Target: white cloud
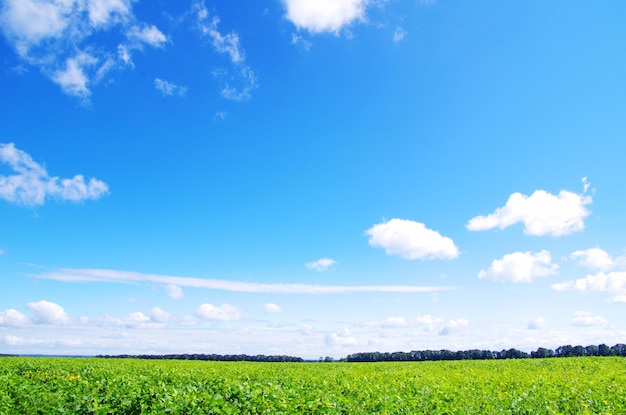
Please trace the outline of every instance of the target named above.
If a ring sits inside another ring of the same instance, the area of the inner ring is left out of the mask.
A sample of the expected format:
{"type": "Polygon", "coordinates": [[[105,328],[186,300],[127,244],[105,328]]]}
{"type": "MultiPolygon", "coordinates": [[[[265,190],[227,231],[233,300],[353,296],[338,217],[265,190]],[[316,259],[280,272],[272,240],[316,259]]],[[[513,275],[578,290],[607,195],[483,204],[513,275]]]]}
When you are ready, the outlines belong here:
{"type": "Polygon", "coordinates": [[[498,208],[492,214],[485,216],[478,216],[471,219],[466,226],[468,230],[479,231],[497,228],[502,229],[520,222],[524,224],[524,233],[529,235],[542,236],[546,235],[555,236],[562,236],[584,229],[584,219],[591,213],[584,207],[592,202],[591,196],[582,195],[563,190],[556,196],[543,190],[537,190],[530,196],[519,193],[512,194],[504,207],[498,208]]]}
{"type": "Polygon", "coordinates": [[[45,169],[37,163],[26,153],[16,148],[12,142],[8,144],[0,144],[0,161],[8,165],[17,174],[9,176],[0,176],[0,198],[13,203],[30,206],[43,205],[46,195],[69,201],[77,202],[89,199],[97,199],[108,193],[108,186],[103,182],[93,178],[86,184],[83,175],[77,175],[71,179],[60,179],[56,177],[50,177],[45,169]]]}
{"type": "Polygon", "coordinates": [[[117,18],[119,20],[123,20],[130,14],[131,6],[131,0],[89,0],[87,6],[88,10],[89,20],[94,27],[107,25],[117,18]]]}
{"type": "Polygon", "coordinates": [[[231,82],[227,82],[221,92],[221,97],[234,101],[246,101],[250,99],[252,91],[258,88],[258,82],[256,76],[250,67],[245,66],[238,71],[231,82]],[[233,86],[232,81],[238,86],[233,86]]]}
{"type": "Polygon", "coordinates": [[[129,315],[125,320],[127,326],[133,327],[142,325],[142,324],[150,322],[150,317],[149,317],[145,315],[141,312],[134,312],[130,314],[129,315]]]}
{"type": "Polygon", "coordinates": [[[196,311],[197,316],[206,320],[221,321],[235,321],[241,319],[243,312],[242,310],[236,307],[226,303],[218,307],[214,306],[211,304],[203,304],[198,307],[196,311]]]}
{"type": "Polygon", "coordinates": [[[226,118],[228,114],[226,114],[228,113],[223,111],[219,111],[215,113],[213,117],[213,121],[214,123],[218,121],[225,121],[226,118]]]}
{"type": "Polygon", "coordinates": [[[27,303],[27,307],[35,313],[34,322],[38,324],[63,325],[66,325],[70,323],[70,318],[62,307],[58,304],[44,300],[40,301],[27,303]]]}
{"type": "Polygon", "coordinates": [[[434,328],[434,326],[442,324],[446,320],[444,320],[440,318],[436,318],[429,314],[425,315],[416,317],[415,321],[419,325],[427,326],[426,327],[427,331],[432,331],[434,328]]]}
{"type": "Polygon", "coordinates": [[[469,324],[466,319],[459,319],[457,320],[449,320],[440,330],[438,335],[449,335],[457,333],[467,328],[469,324]]]}
{"type": "Polygon", "coordinates": [[[144,43],[159,48],[167,41],[167,37],[155,26],[138,21],[132,11],[132,0],[5,0],[0,9],[0,29],[19,56],[25,63],[38,67],[42,73],[60,86],[65,93],[77,97],[87,103],[91,94],[90,86],[102,80],[111,69],[132,66],[128,49],[140,49],[144,43]],[[118,42],[121,36],[122,42],[114,52],[108,49],[106,40],[109,36],[118,42]]]}
{"type": "Polygon", "coordinates": [[[357,20],[365,21],[365,10],[368,0],[283,0],[286,7],[286,18],[294,24],[298,28],[307,30],[313,33],[330,32],[337,33],[345,26],[357,20]]]}
{"type": "Polygon", "coordinates": [[[28,318],[18,311],[14,309],[8,309],[0,312],[0,327],[20,327],[25,326],[29,324],[28,318]]]}
{"type": "Polygon", "coordinates": [[[626,293],[626,272],[622,271],[623,272],[613,272],[605,273],[603,272],[592,275],[587,275],[586,277],[578,279],[555,284],[552,285],[552,288],[557,291],[575,290],[582,292],[589,292],[593,291],[620,294],[626,293]]]}
{"type": "Polygon", "coordinates": [[[155,78],[155,85],[156,89],[160,91],[164,96],[184,96],[187,91],[187,87],[181,86],[175,84],[158,78],[155,78]]]}
{"type": "Polygon", "coordinates": [[[619,303],[626,303],[626,294],[621,294],[613,297],[609,300],[610,302],[619,303]]]}
{"type": "Polygon", "coordinates": [[[255,283],[239,281],[210,279],[145,274],[112,270],[92,269],[59,269],[61,270],[33,275],[38,278],[69,282],[96,282],[129,283],[151,282],[166,285],[176,285],[180,287],[189,287],[238,292],[259,293],[312,294],[336,294],[362,292],[391,293],[429,293],[452,290],[456,288],[447,286],[416,286],[394,285],[346,286],[274,283],[255,283]]]}
{"type": "Polygon", "coordinates": [[[531,282],[536,278],[556,274],[560,266],[551,262],[551,255],[546,249],[536,253],[528,252],[518,252],[504,255],[502,259],[493,261],[490,267],[486,270],[481,270],[477,276],[481,279],[489,279],[497,281],[504,281],[517,283],[522,282],[531,282]]]}
{"type": "Polygon", "coordinates": [[[4,255],[6,252],[2,249],[0,247],[0,255],[4,255]]]}
{"type": "Polygon", "coordinates": [[[183,289],[179,286],[174,284],[168,284],[166,288],[167,296],[172,299],[180,299],[184,297],[183,289]]]}
{"type": "Polygon", "coordinates": [[[336,264],[336,261],[332,259],[328,258],[322,258],[315,261],[306,263],[305,266],[308,269],[320,272],[328,270],[331,267],[336,264]]]}
{"type": "Polygon", "coordinates": [[[312,325],[307,323],[304,323],[300,325],[299,330],[301,334],[305,336],[309,336],[313,334],[313,327],[312,325]]]}
{"type": "Polygon", "coordinates": [[[573,326],[583,327],[600,326],[604,326],[608,325],[608,321],[604,318],[600,316],[595,316],[588,312],[581,311],[577,311],[574,315],[572,322],[573,326]]]}
{"type": "Polygon", "coordinates": [[[125,65],[130,67],[134,67],[134,63],[133,63],[131,54],[128,46],[121,44],[119,44],[117,48],[117,53],[119,60],[125,64],[125,65]]]}
{"type": "Polygon", "coordinates": [[[197,23],[201,33],[209,38],[215,51],[219,53],[228,55],[232,63],[235,67],[234,72],[223,70],[216,70],[212,73],[221,79],[223,85],[220,93],[223,98],[239,102],[249,100],[253,91],[259,87],[258,79],[254,72],[250,66],[245,65],[245,53],[243,49],[240,45],[239,35],[234,31],[227,34],[222,33],[217,29],[220,22],[219,17],[215,16],[209,19],[209,13],[203,3],[195,3],[191,11],[196,13],[197,23]]]}
{"type": "Polygon", "coordinates": [[[406,30],[400,27],[397,27],[394,32],[393,39],[394,43],[397,43],[404,39],[405,37],[408,33],[406,30]]]}
{"type": "Polygon", "coordinates": [[[403,317],[389,317],[379,322],[380,327],[386,328],[403,327],[407,325],[406,319],[403,317]]]}
{"type": "Polygon", "coordinates": [[[150,314],[150,320],[155,322],[158,323],[165,323],[169,322],[171,318],[171,314],[164,310],[159,307],[155,307],[151,309],[150,314]]]}
{"type": "Polygon", "coordinates": [[[0,11],[0,24],[6,37],[15,41],[19,54],[27,54],[30,47],[37,44],[44,39],[60,37],[68,25],[74,2],[62,1],[20,0],[5,0],[0,11]]]}
{"type": "Polygon", "coordinates": [[[46,343],[42,340],[38,340],[26,339],[25,338],[12,335],[6,335],[4,338],[4,343],[9,346],[23,346],[38,345],[46,343]]]}
{"type": "Polygon", "coordinates": [[[339,333],[334,332],[327,335],[325,339],[325,342],[327,345],[332,347],[337,346],[343,347],[356,345],[358,342],[356,338],[352,336],[352,333],[348,329],[344,329],[339,333]]]}
{"type": "Polygon", "coordinates": [[[312,45],[312,43],[304,38],[304,37],[296,33],[292,33],[292,39],[291,44],[294,45],[299,46],[306,51],[309,51],[312,45]]]}
{"type": "Polygon", "coordinates": [[[428,229],[423,223],[401,219],[390,219],[392,220],[375,225],[365,233],[370,236],[369,242],[370,246],[384,248],[388,255],[398,255],[408,260],[421,259],[453,259],[459,256],[458,248],[455,245],[452,239],[443,236],[436,231],[428,229]]]}
{"type": "Polygon", "coordinates": [[[220,21],[219,17],[213,17],[209,24],[204,24],[203,21],[209,15],[205,14],[201,20],[200,27],[202,33],[210,38],[213,46],[217,52],[228,54],[232,62],[236,64],[242,63],[245,59],[244,53],[239,44],[239,36],[235,31],[225,35],[219,32],[217,28],[220,21]]]}
{"type": "Polygon", "coordinates": [[[529,322],[527,328],[530,330],[537,330],[543,328],[545,325],[545,319],[542,317],[537,317],[529,322]]]}
{"type": "Polygon", "coordinates": [[[168,39],[155,25],[146,26],[141,27],[135,26],[131,27],[127,35],[129,40],[142,42],[156,48],[160,48],[164,46],[168,39]]]}
{"type": "Polygon", "coordinates": [[[282,313],[283,310],[282,309],[279,305],[273,303],[269,303],[264,305],[263,309],[265,313],[272,314],[282,313]]]}
{"type": "Polygon", "coordinates": [[[583,265],[589,268],[606,271],[614,267],[616,263],[607,252],[599,248],[592,248],[585,250],[579,250],[574,252],[569,256],[573,259],[577,260],[579,264],[583,265]]]}

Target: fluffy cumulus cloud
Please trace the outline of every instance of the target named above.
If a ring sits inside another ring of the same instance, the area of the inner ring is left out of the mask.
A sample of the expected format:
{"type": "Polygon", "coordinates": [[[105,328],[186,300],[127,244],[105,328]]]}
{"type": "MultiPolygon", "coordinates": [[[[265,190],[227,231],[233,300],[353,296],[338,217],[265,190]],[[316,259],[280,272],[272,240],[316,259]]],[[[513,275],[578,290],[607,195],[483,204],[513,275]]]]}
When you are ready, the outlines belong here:
{"type": "Polygon", "coordinates": [[[78,202],[89,199],[97,199],[108,193],[108,186],[103,182],[93,178],[86,182],[83,175],[77,175],[72,178],[62,179],[58,177],[51,177],[44,168],[37,163],[26,153],[16,148],[12,142],[8,144],[0,144],[0,161],[10,167],[15,174],[7,176],[0,176],[0,198],[16,204],[31,206],[44,204],[46,196],[50,196],[63,200],[78,202]]]}
{"type": "Polygon", "coordinates": [[[571,322],[573,326],[582,327],[602,327],[608,325],[608,321],[604,318],[600,316],[595,316],[588,312],[582,311],[577,311],[574,315],[571,322]]]}
{"type": "Polygon", "coordinates": [[[27,317],[18,311],[14,309],[7,309],[9,310],[0,311],[0,327],[20,327],[28,325],[29,321],[27,317]]]}
{"type": "Polygon", "coordinates": [[[539,277],[543,277],[557,273],[559,268],[558,264],[552,263],[551,256],[546,249],[536,253],[528,252],[517,252],[504,255],[502,259],[494,260],[491,265],[487,270],[481,270],[478,275],[480,279],[489,279],[497,281],[504,281],[517,283],[522,282],[530,282],[539,277]]]}
{"type": "Polygon", "coordinates": [[[203,304],[198,307],[196,311],[196,315],[201,318],[206,320],[219,321],[233,321],[240,320],[243,315],[243,311],[236,307],[226,303],[218,307],[211,304],[203,304]]]}
{"type": "Polygon", "coordinates": [[[24,62],[37,67],[68,94],[87,100],[91,93],[91,86],[101,80],[111,69],[129,66],[131,49],[140,49],[145,45],[160,47],[167,42],[167,38],[157,27],[137,20],[132,10],[132,0],[4,0],[0,9],[0,30],[24,62]],[[115,48],[109,51],[102,40],[109,36],[114,40],[115,48]],[[119,54],[120,46],[125,53],[119,54]]]}
{"type": "Polygon", "coordinates": [[[397,255],[409,260],[420,259],[453,259],[459,256],[459,251],[452,239],[442,236],[439,232],[429,229],[422,223],[409,220],[399,219],[390,219],[392,220],[375,225],[365,232],[369,237],[369,242],[370,246],[384,248],[388,255],[397,255]]]}
{"type": "Polygon", "coordinates": [[[274,303],[269,303],[264,305],[263,310],[266,313],[271,314],[275,314],[282,313],[282,307],[274,303]]]}
{"type": "Polygon", "coordinates": [[[588,275],[583,278],[553,284],[552,288],[557,291],[563,291],[572,290],[582,292],[603,292],[611,294],[614,296],[610,301],[617,302],[624,302],[626,294],[626,272],[612,272],[606,273],[602,272],[595,274],[588,275]]]}
{"type": "Polygon", "coordinates": [[[510,196],[504,207],[497,208],[494,213],[484,216],[478,216],[471,219],[466,226],[470,231],[482,231],[496,228],[503,229],[517,223],[524,223],[524,234],[539,236],[562,236],[584,229],[584,219],[590,214],[585,205],[592,204],[592,197],[563,190],[557,196],[542,190],[537,190],[530,196],[519,193],[515,193],[510,196]]]}
{"type": "Polygon", "coordinates": [[[41,300],[42,301],[28,303],[27,307],[35,313],[34,322],[38,324],[61,325],[66,325],[71,322],[70,318],[63,308],[63,307],[58,304],[49,301],[41,300]]]}
{"type": "Polygon", "coordinates": [[[575,260],[580,264],[586,267],[602,271],[606,271],[616,266],[618,262],[623,262],[623,259],[615,260],[605,251],[599,248],[592,248],[585,250],[579,250],[572,253],[570,257],[575,260]]]}
{"type": "Polygon", "coordinates": [[[345,26],[350,24],[355,21],[365,20],[365,9],[369,0],[283,0],[286,10],[286,19],[293,23],[297,27],[313,33],[317,33],[328,32],[337,33],[345,26]]]}
{"type": "Polygon", "coordinates": [[[329,269],[336,264],[336,261],[332,259],[328,258],[322,258],[315,261],[309,262],[305,264],[305,267],[311,270],[317,271],[320,272],[325,271],[329,269]]]}

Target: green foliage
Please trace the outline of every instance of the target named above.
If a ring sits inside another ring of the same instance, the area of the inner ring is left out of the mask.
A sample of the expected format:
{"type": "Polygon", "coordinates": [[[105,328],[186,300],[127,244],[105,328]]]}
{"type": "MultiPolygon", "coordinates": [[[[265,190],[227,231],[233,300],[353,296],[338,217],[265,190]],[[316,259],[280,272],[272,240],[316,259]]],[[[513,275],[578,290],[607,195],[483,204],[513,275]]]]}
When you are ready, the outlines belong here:
{"type": "Polygon", "coordinates": [[[626,414],[626,359],[615,357],[597,358],[593,357],[533,360],[412,362],[394,363],[266,363],[240,362],[154,361],[127,359],[64,359],[7,357],[0,359],[0,414],[279,414],[626,414]]]}

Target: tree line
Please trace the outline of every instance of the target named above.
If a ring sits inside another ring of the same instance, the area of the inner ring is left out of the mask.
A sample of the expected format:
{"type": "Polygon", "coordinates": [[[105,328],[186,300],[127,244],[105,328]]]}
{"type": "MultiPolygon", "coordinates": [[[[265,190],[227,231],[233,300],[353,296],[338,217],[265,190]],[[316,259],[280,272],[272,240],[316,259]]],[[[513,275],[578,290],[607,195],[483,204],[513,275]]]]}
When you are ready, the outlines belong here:
{"type": "Polygon", "coordinates": [[[189,360],[212,361],[239,361],[262,362],[303,362],[303,358],[284,355],[257,355],[235,354],[219,355],[221,354],[177,354],[155,355],[148,355],[144,354],[140,355],[133,355],[123,354],[121,355],[97,355],[98,358],[126,358],[141,359],[164,360],[189,360]]]}
{"type": "Polygon", "coordinates": [[[604,344],[592,345],[584,347],[579,345],[575,346],[567,345],[558,347],[554,350],[541,347],[529,354],[513,348],[512,349],[497,351],[481,350],[475,349],[462,351],[438,350],[429,350],[405,352],[395,352],[391,353],[385,352],[374,352],[356,353],[348,355],[344,360],[350,362],[407,361],[427,361],[450,360],[479,360],[502,359],[544,358],[561,357],[590,356],[619,356],[626,357],[626,344],[617,344],[611,347],[604,344]]]}
{"type": "MultiPolygon", "coordinates": [[[[512,348],[507,350],[495,351],[473,349],[461,351],[439,350],[428,350],[405,352],[367,352],[351,354],[339,360],[343,362],[373,362],[396,361],[429,361],[452,360],[481,360],[504,359],[549,358],[587,356],[617,356],[626,357],[626,344],[620,343],[610,347],[605,344],[584,346],[575,346],[567,345],[558,347],[554,350],[541,347],[529,353],[512,348]]],[[[211,354],[169,354],[163,355],[149,354],[135,355],[124,354],[120,355],[98,355],[99,358],[122,358],[168,360],[233,361],[268,362],[304,362],[305,360],[299,357],[283,355],[211,354]]],[[[332,357],[319,358],[318,362],[335,362],[332,357]]]]}

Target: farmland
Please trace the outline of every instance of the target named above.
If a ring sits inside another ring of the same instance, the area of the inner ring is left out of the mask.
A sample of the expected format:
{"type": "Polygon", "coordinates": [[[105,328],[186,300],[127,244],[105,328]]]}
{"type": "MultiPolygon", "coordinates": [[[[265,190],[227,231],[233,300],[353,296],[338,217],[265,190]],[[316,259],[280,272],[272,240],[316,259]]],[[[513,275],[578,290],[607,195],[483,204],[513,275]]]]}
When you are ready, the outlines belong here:
{"type": "Polygon", "coordinates": [[[618,357],[593,357],[525,360],[358,363],[263,363],[241,362],[155,361],[128,359],[94,359],[0,357],[0,414],[251,414],[502,414],[626,414],[626,359],[618,357]]]}

